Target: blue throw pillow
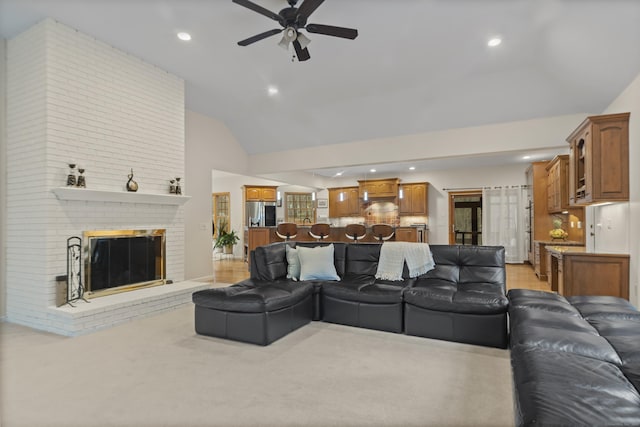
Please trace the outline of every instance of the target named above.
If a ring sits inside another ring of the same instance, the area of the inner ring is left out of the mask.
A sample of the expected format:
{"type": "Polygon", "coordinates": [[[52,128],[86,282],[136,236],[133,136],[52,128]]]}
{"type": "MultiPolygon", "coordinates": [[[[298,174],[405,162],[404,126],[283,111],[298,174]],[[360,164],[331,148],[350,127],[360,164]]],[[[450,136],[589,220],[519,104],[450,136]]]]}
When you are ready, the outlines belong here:
{"type": "Polygon", "coordinates": [[[299,246],[297,249],[300,262],[300,280],[334,280],[339,281],[340,279],[336,271],[334,263],[334,246],[331,244],[326,246],[318,246],[310,248],[299,246]]]}
{"type": "Polygon", "coordinates": [[[286,247],[287,269],[287,273],[286,277],[295,281],[299,280],[300,276],[300,263],[297,249],[292,247],[287,244],[286,247]]]}

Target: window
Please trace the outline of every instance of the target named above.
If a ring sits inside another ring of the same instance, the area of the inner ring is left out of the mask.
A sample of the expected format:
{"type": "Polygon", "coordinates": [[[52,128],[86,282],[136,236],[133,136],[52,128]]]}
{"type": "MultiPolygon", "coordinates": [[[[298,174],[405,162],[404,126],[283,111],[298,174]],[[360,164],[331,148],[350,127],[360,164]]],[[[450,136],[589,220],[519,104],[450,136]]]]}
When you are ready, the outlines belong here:
{"type": "Polygon", "coordinates": [[[230,193],[226,192],[226,193],[212,193],[213,204],[213,213],[212,217],[213,223],[213,239],[217,238],[219,230],[229,231],[230,213],[230,193]]]}
{"type": "Polygon", "coordinates": [[[315,215],[314,202],[312,198],[312,193],[285,193],[285,222],[290,222],[302,225],[315,223],[316,220],[315,215]]]}

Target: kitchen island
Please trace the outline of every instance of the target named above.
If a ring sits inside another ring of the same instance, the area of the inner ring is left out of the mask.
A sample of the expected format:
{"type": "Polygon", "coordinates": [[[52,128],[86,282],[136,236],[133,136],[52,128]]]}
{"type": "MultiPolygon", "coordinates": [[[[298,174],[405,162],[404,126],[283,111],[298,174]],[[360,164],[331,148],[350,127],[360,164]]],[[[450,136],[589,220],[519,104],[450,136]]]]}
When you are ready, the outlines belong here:
{"type": "Polygon", "coordinates": [[[587,295],[606,295],[629,299],[629,254],[598,253],[590,252],[583,246],[546,246],[548,256],[549,272],[549,283],[552,290],[564,296],[587,295]]]}

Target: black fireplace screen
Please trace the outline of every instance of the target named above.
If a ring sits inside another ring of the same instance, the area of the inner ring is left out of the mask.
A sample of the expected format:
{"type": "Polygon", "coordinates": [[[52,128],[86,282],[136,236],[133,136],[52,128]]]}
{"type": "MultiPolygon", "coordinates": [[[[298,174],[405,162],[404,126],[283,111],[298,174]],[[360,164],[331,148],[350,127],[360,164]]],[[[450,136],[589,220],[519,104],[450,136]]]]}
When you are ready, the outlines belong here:
{"type": "Polygon", "coordinates": [[[89,239],[89,256],[87,268],[87,290],[92,292],[129,285],[142,284],[164,279],[164,235],[145,235],[143,236],[116,236],[94,237],[89,239]]]}

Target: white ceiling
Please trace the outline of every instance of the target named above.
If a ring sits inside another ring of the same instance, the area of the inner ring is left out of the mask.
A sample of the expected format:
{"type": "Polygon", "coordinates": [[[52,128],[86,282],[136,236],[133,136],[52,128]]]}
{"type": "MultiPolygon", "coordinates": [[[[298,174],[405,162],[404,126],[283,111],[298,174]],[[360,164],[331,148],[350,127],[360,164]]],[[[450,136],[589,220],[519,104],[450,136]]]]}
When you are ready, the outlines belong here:
{"type": "MultiPolygon", "coordinates": [[[[242,48],[235,42],[279,26],[273,20],[226,0],[0,0],[0,35],[8,39],[48,16],[182,77],[186,82],[186,108],[223,120],[250,155],[260,153],[574,113],[602,111],[640,72],[640,0],[326,0],[313,14],[308,22],[358,28],[359,36],[355,41],[309,33],[311,60],[292,63],[291,54],[277,46],[279,35],[242,48]],[[488,48],[487,40],[499,34],[504,42],[498,48],[488,48]],[[194,39],[186,43],[175,38],[178,31],[188,31],[194,39]],[[277,85],[279,94],[270,98],[266,86],[277,85]]],[[[253,0],[257,4],[276,12],[287,6],[286,0],[253,0]]]]}

